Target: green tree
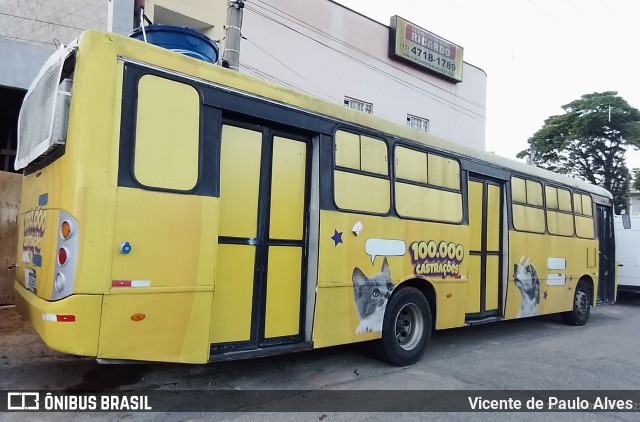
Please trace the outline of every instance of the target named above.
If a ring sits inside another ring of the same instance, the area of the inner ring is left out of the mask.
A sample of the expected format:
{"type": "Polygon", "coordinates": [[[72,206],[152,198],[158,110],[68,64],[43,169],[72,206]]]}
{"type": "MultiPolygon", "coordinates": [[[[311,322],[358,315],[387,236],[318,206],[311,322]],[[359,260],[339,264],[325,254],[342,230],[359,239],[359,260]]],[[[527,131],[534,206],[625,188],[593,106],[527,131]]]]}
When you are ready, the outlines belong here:
{"type": "Polygon", "coordinates": [[[615,92],[609,91],[600,93],[587,94],[576,100],[562,107],[564,114],[549,117],[544,124],[528,141],[529,147],[517,154],[517,158],[525,158],[531,163],[539,167],[585,180],[609,190],[613,194],[616,213],[624,208],[630,182],[630,173],[626,165],[624,154],[628,148],[640,148],[640,111],[632,107],[615,92]]]}

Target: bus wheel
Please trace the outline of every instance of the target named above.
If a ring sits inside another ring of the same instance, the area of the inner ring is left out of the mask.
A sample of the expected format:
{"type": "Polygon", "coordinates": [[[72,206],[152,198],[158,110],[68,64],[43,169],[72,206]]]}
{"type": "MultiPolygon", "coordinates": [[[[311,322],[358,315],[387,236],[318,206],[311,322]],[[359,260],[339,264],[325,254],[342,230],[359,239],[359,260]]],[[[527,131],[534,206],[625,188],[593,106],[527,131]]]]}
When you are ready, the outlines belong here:
{"type": "Polygon", "coordinates": [[[382,330],[382,337],[378,344],[378,351],[382,358],[397,366],[405,366],[415,363],[423,354],[431,335],[432,321],[429,304],[419,290],[411,287],[400,288],[386,307],[382,330]]]}
{"type": "Polygon", "coordinates": [[[585,282],[580,281],[576,287],[572,311],[565,312],[561,314],[564,322],[570,325],[579,326],[585,325],[590,315],[591,297],[590,291],[585,282]]]}

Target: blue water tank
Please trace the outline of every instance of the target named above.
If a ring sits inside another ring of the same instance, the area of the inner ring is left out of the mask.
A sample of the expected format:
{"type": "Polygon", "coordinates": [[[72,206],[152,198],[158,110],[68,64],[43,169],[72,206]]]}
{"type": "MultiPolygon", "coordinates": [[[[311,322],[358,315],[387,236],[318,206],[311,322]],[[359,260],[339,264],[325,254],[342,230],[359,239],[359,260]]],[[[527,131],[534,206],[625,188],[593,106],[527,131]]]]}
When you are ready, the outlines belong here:
{"type": "MultiPolygon", "coordinates": [[[[147,42],[154,45],[187,55],[191,57],[212,63],[216,63],[219,56],[219,49],[217,45],[213,40],[191,28],[156,24],[152,24],[144,27],[147,42]]],[[[142,28],[138,28],[129,35],[135,39],[144,41],[142,28]]]]}

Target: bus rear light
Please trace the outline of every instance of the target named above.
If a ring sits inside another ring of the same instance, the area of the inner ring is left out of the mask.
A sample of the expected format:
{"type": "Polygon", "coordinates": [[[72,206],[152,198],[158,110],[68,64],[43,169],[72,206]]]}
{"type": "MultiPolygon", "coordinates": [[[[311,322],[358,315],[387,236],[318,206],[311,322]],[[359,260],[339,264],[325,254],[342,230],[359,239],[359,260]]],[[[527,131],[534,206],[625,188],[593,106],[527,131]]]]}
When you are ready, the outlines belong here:
{"type": "Polygon", "coordinates": [[[78,256],[79,228],[77,220],[68,212],[60,209],[59,214],[58,233],[56,249],[54,261],[55,265],[51,294],[51,300],[59,300],[69,296],[73,293],[75,273],[78,260],[78,256]]]}
{"type": "Polygon", "coordinates": [[[64,289],[65,285],[65,278],[63,274],[59,273],[57,273],[54,283],[54,287],[56,292],[60,292],[64,289]]]}
{"type": "Polygon", "coordinates": [[[66,240],[67,239],[72,235],[72,229],[71,225],[69,221],[63,221],[60,232],[62,239],[66,240]]]}
{"type": "Polygon", "coordinates": [[[68,253],[65,247],[58,249],[58,263],[60,266],[64,266],[66,264],[68,257],[68,253]]]}

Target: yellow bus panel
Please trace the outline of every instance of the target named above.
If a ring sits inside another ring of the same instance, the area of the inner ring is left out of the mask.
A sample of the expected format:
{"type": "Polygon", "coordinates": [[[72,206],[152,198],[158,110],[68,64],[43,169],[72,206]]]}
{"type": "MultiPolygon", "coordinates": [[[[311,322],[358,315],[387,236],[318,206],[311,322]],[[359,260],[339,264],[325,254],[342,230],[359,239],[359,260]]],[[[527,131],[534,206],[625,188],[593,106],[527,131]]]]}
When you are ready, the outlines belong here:
{"type": "Polygon", "coordinates": [[[66,353],[84,356],[98,356],[98,341],[101,313],[102,295],[73,295],[61,300],[51,302],[40,298],[16,283],[14,287],[16,294],[16,309],[35,329],[48,347],[66,353]],[[60,322],[51,320],[59,315],[73,315],[76,319],[72,322],[60,322]]]}
{"type": "Polygon", "coordinates": [[[550,234],[566,236],[573,236],[574,232],[574,223],[572,214],[563,213],[555,211],[547,210],[547,220],[548,230],[550,234]]]}
{"type": "MultiPolygon", "coordinates": [[[[483,217],[483,183],[473,181],[469,181],[468,188],[469,219],[470,241],[468,245],[469,250],[474,251],[480,251],[482,247],[483,217]]],[[[478,275],[479,273],[479,266],[478,268],[478,275]]]]}
{"type": "Polygon", "coordinates": [[[459,223],[462,219],[462,194],[433,188],[414,185],[400,182],[395,182],[396,208],[399,215],[406,217],[452,222],[459,223]]]}
{"type": "Polygon", "coordinates": [[[303,235],[306,177],[306,143],[281,137],[274,137],[271,192],[270,237],[280,239],[301,240],[303,235]]]}
{"type": "Polygon", "coordinates": [[[195,187],[198,180],[199,162],[200,114],[200,98],[198,93],[192,86],[152,75],[145,75],[139,80],[138,93],[134,171],[135,176],[139,182],[146,186],[187,191],[195,187]]]}
{"type": "Polygon", "coordinates": [[[386,143],[378,139],[362,136],[361,137],[361,170],[386,176],[389,172],[388,168],[387,149],[386,143]]]}
{"type": "Polygon", "coordinates": [[[594,223],[593,218],[580,216],[575,215],[575,219],[576,231],[576,235],[581,238],[590,239],[594,239],[594,223]]]}
{"type": "Polygon", "coordinates": [[[566,311],[572,308],[575,288],[581,277],[591,278],[597,290],[598,278],[598,266],[588,267],[588,255],[597,248],[597,240],[579,239],[572,237],[556,236],[510,231],[509,236],[509,277],[507,287],[507,304],[504,317],[508,319],[566,311]],[[531,315],[521,312],[527,301],[537,299],[528,297],[522,293],[514,282],[514,278],[519,276],[539,282],[539,295],[535,313],[531,315]]]}
{"type": "Polygon", "coordinates": [[[501,191],[500,187],[492,184],[487,184],[487,214],[486,218],[487,224],[486,231],[487,229],[487,242],[486,247],[487,251],[497,252],[500,251],[500,237],[501,229],[500,225],[501,221],[501,197],[500,195],[501,191]]]}
{"type": "Polygon", "coordinates": [[[428,154],[428,172],[429,184],[458,190],[460,189],[460,166],[457,161],[433,154],[428,154]]]}
{"type": "Polygon", "coordinates": [[[102,316],[100,326],[100,344],[98,358],[194,363],[206,363],[209,358],[209,329],[212,292],[183,292],[179,293],[160,293],[124,295],[104,295],[102,316]]]}
{"type": "Polygon", "coordinates": [[[295,335],[300,332],[301,280],[302,248],[287,246],[270,246],[268,253],[268,266],[266,304],[265,338],[295,335]]]}
{"type": "Polygon", "coordinates": [[[257,232],[257,216],[262,144],[262,133],[247,129],[224,125],[222,131],[221,160],[220,167],[220,211],[219,224],[220,236],[227,236],[253,238],[257,232]]]}
{"type": "Polygon", "coordinates": [[[480,312],[481,288],[481,256],[475,255],[471,255],[466,258],[469,263],[467,279],[467,285],[466,300],[465,313],[475,313],[480,312]]]}
{"type": "Polygon", "coordinates": [[[115,280],[140,280],[148,282],[149,288],[200,286],[213,287],[214,268],[216,249],[216,243],[210,240],[217,238],[217,226],[216,222],[218,198],[175,194],[120,187],[116,190],[118,199],[115,220],[115,243],[113,247],[112,269],[111,280],[104,280],[109,285],[115,280]],[[123,255],[120,250],[121,242],[130,242],[131,252],[123,255]]]}
{"type": "Polygon", "coordinates": [[[399,146],[395,148],[396,170],[396,177],[422,183],[428,183],[428,176],[427,153],[399,146]]]}
{"type": "Polygon", "coordinates": [[[357,170],[361,170],[361,152],[360,135],[344,131],[337,131],[335,135],[335,162],[336,166],[344,167],[357,170]]]}
{"type": "Polygon", "coordinates": [[[211,319],[211,343],[217,343],[246,341],[250,339],[252,314],[254,283],[255,274],[254,267],[256,251],[255,245],[243,245],[220,244],[218,248],[216,278],[213,300],[211,319]]]}
{"type": "Polygon", "coordinates": [[[485,299],[485,310],[489,311],[498,309],[499,297],[499,286],[502,281],[499,277],[500,271],[499,265],[500,263],[500,256],[488,255],[486,258],[486,270],[485,272],[486,276],[485,299]]]}
{"type": "Polygon", "coordinates": [[[364,211],[383,214],[388,212],[390,207],[389,199],[390,195],[390,180],[336,170],[334,171],[335,201],[337,206],[343,209],[350,210],[364,211]]]}

